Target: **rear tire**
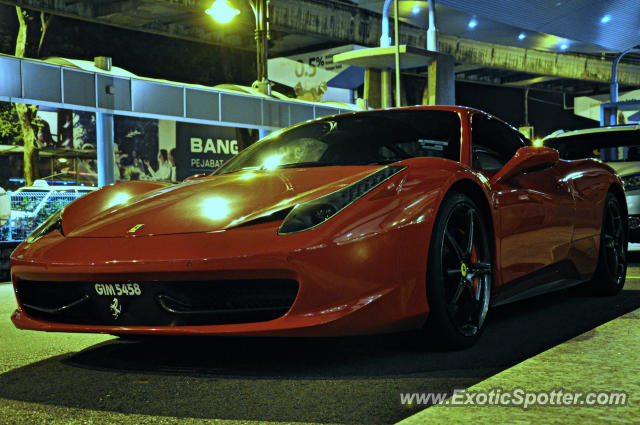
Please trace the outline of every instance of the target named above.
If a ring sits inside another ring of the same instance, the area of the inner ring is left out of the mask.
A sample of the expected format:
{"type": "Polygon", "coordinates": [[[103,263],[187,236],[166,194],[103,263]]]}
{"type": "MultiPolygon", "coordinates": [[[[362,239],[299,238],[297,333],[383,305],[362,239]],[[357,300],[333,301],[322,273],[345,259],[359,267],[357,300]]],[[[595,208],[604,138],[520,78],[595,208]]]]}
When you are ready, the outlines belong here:
{"type": "Polygon", "coordinates": [[[427,338],[437,346],[453,349],[465,348],[474,344],[483,330],[488,309],[493,279],[492,255],[489,230],[481,211],[468,196],[458,193],[451,193],[444,199],[435,221],[429,251],[426,288],[429,307],[429,315],[425,328],[427,338]]]}
{"type": "Polygon", "coordinates": [[[608,193],[605,200],[601,230],[598,264],[593,278],[590,283],[590,287],[595,294],[602,295],[614,295],[621,291],[625,283],[627,264],[627,226],[623,211],[619,201],[612,193],[608,193]]]}

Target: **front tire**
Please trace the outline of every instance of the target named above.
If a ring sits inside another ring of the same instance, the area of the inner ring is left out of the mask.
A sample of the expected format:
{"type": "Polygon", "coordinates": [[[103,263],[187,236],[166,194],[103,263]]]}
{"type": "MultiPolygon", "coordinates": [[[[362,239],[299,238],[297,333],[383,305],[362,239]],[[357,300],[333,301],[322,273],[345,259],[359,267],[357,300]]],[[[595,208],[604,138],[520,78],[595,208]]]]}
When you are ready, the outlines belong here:
{"type": "Polygon", "coordinates": [[[627,226],[623,211],[619,201],[612,193],[608,193],[605,200],[599,250],[598,264],[593,278],[589,285],[596,294],[603,295],[614,295],[621,291],[625,283],[627,264],[627,226]]]}
{"type": "Polygon", "coordinates": [[[457,349],[469,347],[474,344],[483,330],[488,310],[493,279],[493,272],[490,231],[480,210],[470,198],[460,193],[450,193],[444,200],[436,219],[432,235],[428,262],[426,291],[430,312],[425,328],[428,338],[435,338],[436,345],[457,349]]]}

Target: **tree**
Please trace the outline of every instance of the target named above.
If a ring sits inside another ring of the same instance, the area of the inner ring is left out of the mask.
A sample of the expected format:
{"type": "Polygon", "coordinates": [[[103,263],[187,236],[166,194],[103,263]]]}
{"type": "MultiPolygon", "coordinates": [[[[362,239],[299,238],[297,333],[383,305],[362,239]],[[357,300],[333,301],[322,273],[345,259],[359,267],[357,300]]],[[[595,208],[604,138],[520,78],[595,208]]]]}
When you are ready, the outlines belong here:
{"type": "Polygon", "coordinates": [[[15,108],[13,104],[0,102],[0,144],[7,145],[22,145],[21,127],[18,118],[15,108]]]}
{"type": "MultiPolygon", "coordinates": [[[[36,121],[38,106],[33,105],[29,106],[21,103],[14,103],[15,111],[17,115],[24,147],[24,171],[25,185],[29,186],[32,185],[38,173],[38,167],[37,167],[39,155],[38,134],[38,125],[36,121]]],[[[19,23],[19,28],[16,42],[15,57],[25,57],[28,44],[28,33],[29,25],[34,19],[31,12],[24,10],[20,7],[16,5],[16,10],[19,23]]],[[[37,51],[37,56],[41,55],[40,54],[47,28],[51,22],[52,16],[46,17],[43,11],[40,14],[40,38],[37,51]]]]}

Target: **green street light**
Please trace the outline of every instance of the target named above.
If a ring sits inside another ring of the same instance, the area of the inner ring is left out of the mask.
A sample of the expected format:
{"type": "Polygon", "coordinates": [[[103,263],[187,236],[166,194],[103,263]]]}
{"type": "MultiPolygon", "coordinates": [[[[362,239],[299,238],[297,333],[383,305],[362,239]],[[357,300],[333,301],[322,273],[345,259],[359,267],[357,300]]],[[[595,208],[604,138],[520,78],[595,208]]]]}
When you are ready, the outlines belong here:
{"type": "MultiPolygon", "coordinates": [[[[267,41],[269,37],[268,8],[268,0],[246,0],[248,1],[255,16],[255,35],[257,55],[257,79],[251,86],[266,94],[270,94],[271,88],[268,78],[267,62],[268,54],[268,48],[267,41]]],[[[240,11],[232,7],[227,0],[215,0],[211,7],[205,12],[219,23],[229,23],[240,11]]]]}
{"type": "Polygon", "coordinates": [[[240,13],[240,11],[231,7],[227,0],[216,0],[206,12],[209,15],[217,22],[225,24],[231,21],[234,17],[240,13]]]}

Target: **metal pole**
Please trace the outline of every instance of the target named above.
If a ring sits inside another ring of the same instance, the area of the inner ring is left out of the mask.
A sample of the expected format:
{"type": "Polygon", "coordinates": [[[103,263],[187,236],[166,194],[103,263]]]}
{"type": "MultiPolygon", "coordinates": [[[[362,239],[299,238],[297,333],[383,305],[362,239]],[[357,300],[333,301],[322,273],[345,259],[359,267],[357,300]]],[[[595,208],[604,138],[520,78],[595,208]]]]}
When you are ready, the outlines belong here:
{"type": "Polygon", "coordinates": [[[391,85],[391,80],[390,71],[389,68],[381,70],[381,80],[380,84],[381,96],[381,108],[388,108],[392,106],[391,85]]]}
{"type": "Polygon", "coordinates": [[[267,84],[267,94],[271,96],[271,85],[269,81],[268,68],[268,51],[270,36],[270,26],[269,22],[270,18],[269,13],[269,0],[265,0],[264,15],[264,58],[263,56],[264,64],[264,74],[265,80],[267,84]]]}
{"type": "MultiPolygon", "coordinates": [[[[624,55],[630,52],[635,51],[639,51],[640,49],[636,48],[632,48],[626,50],[622,52],[614,59],[612,67],[612,73],[610,87],[610,103],[617,103],[619,100],[619,87],[617,77],[618,66],[620,61],[624,55]]],[[[618,124],[617,119],[617,105],[613,105],[610,111],[609,121],[609,125],[614,125],[618,124]]]]}
{"type": "Polygon", "coordinates": [[[389,47],[391,43],[391,39],[389,36],[389,10],[392,0],[386,0],[383,6],[382,15],[382,20],[381,22],[382,26],[381,30],[382,34],[380,40],[380,47],[389,47]]]}
{"type": "Polygon", "coordinates": [[[614,59],[612,67],[612,74],[610,88],[610,103],[618,102],[618,90],[619,88],[617,78],[617,72],[619,63],[623,56],[628,53],[634,51],[640,51],[640,49],[636,48],[632,48],[626,50],[622,52],[614,59]]]}
{"type": "Polygon", "coordinates": [[[269,37],[268,16],[268,0],[256,0],[255,3],[250,1],[255,17],[255,29],[256,51],[257,73],[257,79],[254,86],[264,93],[270,94],[270,86],[268,78],[268,41],[269,37]]]}
{"type": "Polygon", "coordinates": [[[261,40],[260,23],[260,1],[258,1],[257,7],[255,11],[255,23],[254,38],[256,42],[256,82],[259,83],[262,81],[262,56],[261,52],[262,48],[261,40]]]}
{"type": "Polygon", "coordinates": [[[525,119],[525,126],[529,126],[529,117],[528,100],[530,88],[526,88],[525,93],[524,99],[525,119]]]}
{"type": "Polygon", "coordinates": [[[399,37],[399,19],[398,0],[394,0],[394,11],[395,17],[394,21],[395,49],[395,66],[396,88],[396,96],[395,106],[398,107],[402,106],[401,103],[401,93],[400,70],[400,60],[399,37]]]}
{"type": "Polygon", "coordinates": [[[98,166],[98,186],[101,187],[115,182],[115,174],[114,169],[115,165],[114,148],[114,139],[113,114],[97,112],[96,117],[97,158],[98,166]]]}
{"type": "Polygon", "coordinates": [[[429,26],[427,32],[427,50],[438,52],[439,50],[439,34],[438,30],[436,26],[436,0],[429,0],[428,4],[429,18],[429,26]]]}

